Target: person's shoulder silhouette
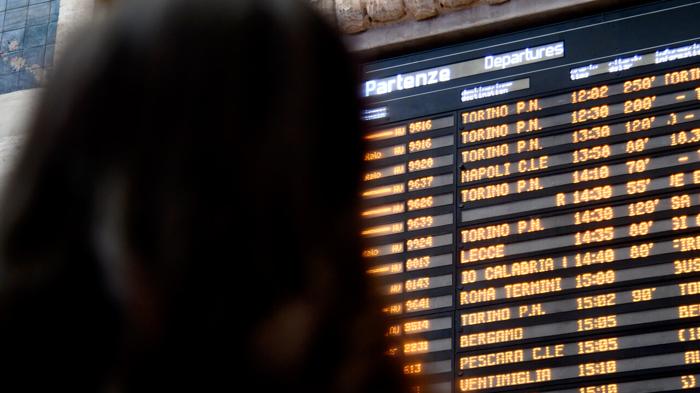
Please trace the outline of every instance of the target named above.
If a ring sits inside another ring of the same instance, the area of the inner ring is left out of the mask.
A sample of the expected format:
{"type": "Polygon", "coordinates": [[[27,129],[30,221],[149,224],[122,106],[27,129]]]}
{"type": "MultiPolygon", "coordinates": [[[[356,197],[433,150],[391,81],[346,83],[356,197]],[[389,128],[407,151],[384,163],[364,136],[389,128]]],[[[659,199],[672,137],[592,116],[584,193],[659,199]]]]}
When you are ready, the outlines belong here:
{"type": "Polygon", "coordinates": [[[286,0],[152,0],[131,2],[117,9],[101,26],[85,30],[69,48],[45,92],[10,181],[5,186],[0,219],[0,346],[4,357],[0,385],[22,384],[22,392],[50,388],[55,391],[209,391],[215,390],[360,392],[396,391],[395,379],[383,361],[381,332],[359,259],[356,200],[361,156],[354,66],[334,31],[301,2],[286,0]]]}

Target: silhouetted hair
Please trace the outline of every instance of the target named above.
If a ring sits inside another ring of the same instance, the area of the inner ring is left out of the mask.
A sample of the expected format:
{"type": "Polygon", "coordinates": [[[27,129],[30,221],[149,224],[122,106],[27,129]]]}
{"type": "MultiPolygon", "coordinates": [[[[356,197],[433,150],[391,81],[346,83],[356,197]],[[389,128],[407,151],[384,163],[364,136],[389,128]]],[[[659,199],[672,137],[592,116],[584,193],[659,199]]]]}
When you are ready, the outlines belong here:
{"type": "Polygon", "coordinates": [[[43,96],[12,175],[5,187],[0,221],[0,350],[7,365],[0,374],[0,385],[22,382],[24,391],[50,387],[52,391],[215,391],[263,391],[394,392],[394,381],[381,357],[383,342],[359,257],[356,203],[361,156],[354,66],[334,31],[301,2],[286,0],[140,0],[119,8],[99,26],[84,30],[66,50],[43,96]]]}

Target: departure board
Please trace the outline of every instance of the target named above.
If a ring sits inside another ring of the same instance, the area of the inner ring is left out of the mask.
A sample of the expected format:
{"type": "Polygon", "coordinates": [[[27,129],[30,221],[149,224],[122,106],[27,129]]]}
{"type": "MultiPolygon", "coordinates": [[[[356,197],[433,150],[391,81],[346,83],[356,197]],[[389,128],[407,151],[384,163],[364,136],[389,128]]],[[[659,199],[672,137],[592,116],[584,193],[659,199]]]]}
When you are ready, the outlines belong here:
{"type": "Polygon", "coordinates": [[[386,331],[390,344],[385,353],[398,359],[413,393],[487,392],[628,393],[700,390],[700,36],[700,1],[660,1],[472,42],[365,64],[361,89],[366,127],[362,197],[363,264],[381,292],[382,310],[391,322],[386,331]]]}

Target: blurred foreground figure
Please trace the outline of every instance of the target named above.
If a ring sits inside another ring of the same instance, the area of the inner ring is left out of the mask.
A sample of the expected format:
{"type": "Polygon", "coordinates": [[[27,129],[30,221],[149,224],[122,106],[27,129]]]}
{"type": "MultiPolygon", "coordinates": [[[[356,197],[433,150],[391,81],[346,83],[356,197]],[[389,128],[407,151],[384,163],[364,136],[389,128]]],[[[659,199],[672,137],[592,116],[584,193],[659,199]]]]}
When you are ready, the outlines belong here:
{"type": "Polygon", "coordinates": [[[4,391],[205,392],[238,390],[292,392],[393,392],[395,382],[382,357],[381,331],[360,264],[355,205],[361,155],[354,70],[335,33],[299,2],[287,0],[140,0],[117,11],[103,27],[84,32],[67,53],[44,96],[5,196],[0,214],[0,385],[4,391]]]}

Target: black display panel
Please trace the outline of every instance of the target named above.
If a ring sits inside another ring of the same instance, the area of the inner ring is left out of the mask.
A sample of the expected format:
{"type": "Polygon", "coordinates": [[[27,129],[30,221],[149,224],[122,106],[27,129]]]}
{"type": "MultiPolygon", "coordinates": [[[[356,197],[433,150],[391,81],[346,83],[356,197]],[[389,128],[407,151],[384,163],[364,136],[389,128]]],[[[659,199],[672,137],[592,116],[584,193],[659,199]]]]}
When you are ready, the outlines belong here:
{"type": "Polygon", "coordinates": [[[525,31],[366,64],[362,86],[367,148],[364,156],[362,230],[365,247],[362,254],[368,273],[378,282],[387,315],[392,322],[385,333],[392,343],[386,353],[399,359],[413,392],[501,391],[591,393],[699,391],[700,335],[700,1],[662,1],[525,31]]]}

